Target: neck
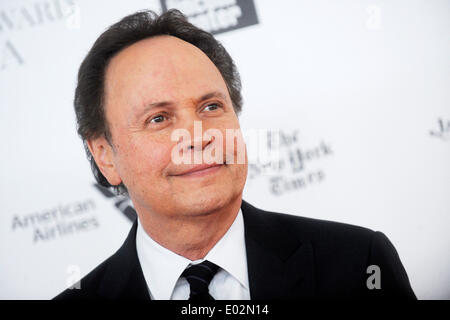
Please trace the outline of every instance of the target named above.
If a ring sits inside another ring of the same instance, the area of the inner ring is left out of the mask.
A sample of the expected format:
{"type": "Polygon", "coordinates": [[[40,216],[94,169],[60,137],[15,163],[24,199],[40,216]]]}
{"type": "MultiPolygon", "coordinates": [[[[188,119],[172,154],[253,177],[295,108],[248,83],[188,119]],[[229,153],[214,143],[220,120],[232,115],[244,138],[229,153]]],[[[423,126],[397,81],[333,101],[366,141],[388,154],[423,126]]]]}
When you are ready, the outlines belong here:
{"type": "Polygon", "coordinates": [[[187,216],[160,214],[148,212],[144,212],[136,207],[136,211],[144,213],[138,215],[144,230],[155,241],[167,249],[192,261],[204,258],[206,255],[223,236],[233,223],[239,211],[242,200],[242,194],[225,206],[213,211],[202,214],[187,216]]]}

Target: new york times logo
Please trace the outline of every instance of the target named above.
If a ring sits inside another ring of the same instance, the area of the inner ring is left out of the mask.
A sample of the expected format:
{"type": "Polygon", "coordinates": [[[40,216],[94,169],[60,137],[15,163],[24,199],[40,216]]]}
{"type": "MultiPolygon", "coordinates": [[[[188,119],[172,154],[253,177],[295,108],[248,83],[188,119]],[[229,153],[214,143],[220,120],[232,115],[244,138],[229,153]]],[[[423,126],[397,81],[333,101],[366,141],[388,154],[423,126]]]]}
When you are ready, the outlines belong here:
{"type": "Polygon", "coordinates": [[[200,28],[213,34],[216,34],[245,27],[248,26],[258,24],[258,20],[253,0],[160,0],[163,12],[175,8],[179,10],[188,17],[190,22],[200,28]]]}
{"type": "Polygon", "coordinates": [[[310,145],[305,146],[304,143],[300,143],[297,130],[290,132],[283,130],[267,132],[266,147],[269,154],[275,149],[277,150],[276,157],[269,157],[255,163],[249,163],[249,180],[254,180],[264,176],[268,180],[271,193],[275,195],[282,195],[286,193],[300,190],[319,183],[323,182],[325,178],[325,172],[318,165],[322,158],[329,158],[333,153],[330,144],[323,141],[310,145]]]}
{"type": "Polygon", "coordinates": [[[90,231],[99,227],[99,222],[91,212],[97,207],[92,199],[64,204],[60,204],[51,208],[41,210],[31,213],[21,215],[17,214],[12,217],[12,232],[20,232],[31,231],[31,237],[34,244],[76,234],[82,232],[90,231]]]}

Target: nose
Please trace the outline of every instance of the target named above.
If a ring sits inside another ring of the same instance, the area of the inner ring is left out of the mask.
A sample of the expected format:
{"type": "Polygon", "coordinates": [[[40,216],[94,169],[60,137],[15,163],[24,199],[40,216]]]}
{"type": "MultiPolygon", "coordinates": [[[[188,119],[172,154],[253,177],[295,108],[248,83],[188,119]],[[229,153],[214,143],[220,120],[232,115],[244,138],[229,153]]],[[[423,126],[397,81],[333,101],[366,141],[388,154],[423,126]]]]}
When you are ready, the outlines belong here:
{"type": "Polygon", "coordinates": [[[209,137],[205,139],[203,139],[203,133],[200,137],[194,136],[194,140],[193,138],[192,140],[187,142],[186,147],[186,148],[188,151],[192,149],[194,149],[194,151],[202,151],[209,145],[214,141],[214,136],[209,137]]]}
{"type": "Polygon", "coordinates": [[[192,150],[195,152],[200,152],[206,149],[210,145],[214,142],[214,136],[204,134],[207,128],[204,127],[204,123],[198,116],[195,112],[187,112],[184,114],[184,118],[179,128],[185,129],[189,134],[185,137],[181,138],[178,142],[178,148],[184,151],[188,152],[192,150]]]}
{"type": "Polygon", "coordinates": [[[188,151],[200,152],[206,149],[209,145],[213,143],[214,139],[214,136],[212,136],[204,137],[203,132],[203,130],[200,131],[196,130],[192,130],[194,131],[189,130],[190,135],[190,139],[180,140],[178,143],[183,151],[188,151]]]}

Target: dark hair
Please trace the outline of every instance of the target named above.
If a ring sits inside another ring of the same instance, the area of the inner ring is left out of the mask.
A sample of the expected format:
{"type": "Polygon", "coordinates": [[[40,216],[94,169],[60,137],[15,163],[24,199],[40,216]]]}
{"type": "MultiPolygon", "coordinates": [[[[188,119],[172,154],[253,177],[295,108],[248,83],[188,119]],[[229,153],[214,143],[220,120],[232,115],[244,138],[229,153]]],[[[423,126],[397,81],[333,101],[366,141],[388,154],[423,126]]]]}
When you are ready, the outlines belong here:
{"type": "Polygon", "coordinates": [[[104,135],[109,144],[113,147],[111,136],[104,112],[104,81],[105,71],[111,58],[125,48],[143,39],[160,35],[171,35],[190,43],[204,52],[219,70],[227,86],[235,112],[239,116],[242,107],[241,84],[239,74],[232,59],[223,46],[209,33],[200,29],[188,22],[185,16],[179,10],[173,9],[158,16],[155,12],[148,10],[143,10],[127,16],[111,26],[97,39],[80,66],[78,74],[78,83],[75,91],[74,106],[77,120],[78,132],[83,141],[84,147],[94,175],[98,183],[105,187],[112,187],[117,194],[127,194],[128,192],[123,182],[116,186],[111,185],[100,171],[87,145],[87,140],[97,138],[104,135]]]}

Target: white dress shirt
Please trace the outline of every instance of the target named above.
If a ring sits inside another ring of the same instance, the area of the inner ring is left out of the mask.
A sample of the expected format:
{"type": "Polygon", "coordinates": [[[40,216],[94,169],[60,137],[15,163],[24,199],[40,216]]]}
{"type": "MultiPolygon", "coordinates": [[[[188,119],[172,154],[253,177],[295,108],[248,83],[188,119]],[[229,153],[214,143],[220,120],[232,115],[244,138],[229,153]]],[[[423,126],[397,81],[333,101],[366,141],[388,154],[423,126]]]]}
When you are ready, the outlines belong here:
{"type": "Polygon", "coordinates": [[[240,209],[233,223],[224,235],[207,254],[204,259],[200,259],[193,261],[175,253],[157,243],[145,232],[139,219],[136,237],[136,247],[138,256],[151,299],[161,300],[188,300],[190,292],[190,286],[186,279],[180,276],[187,266],[191,264],[197,264],[207,259],[220,267],[209,286],[209,293],[217,300],[250,300],[248,277],[246,249],[245,245],[244,224],[242,213],[240,209]]]}

